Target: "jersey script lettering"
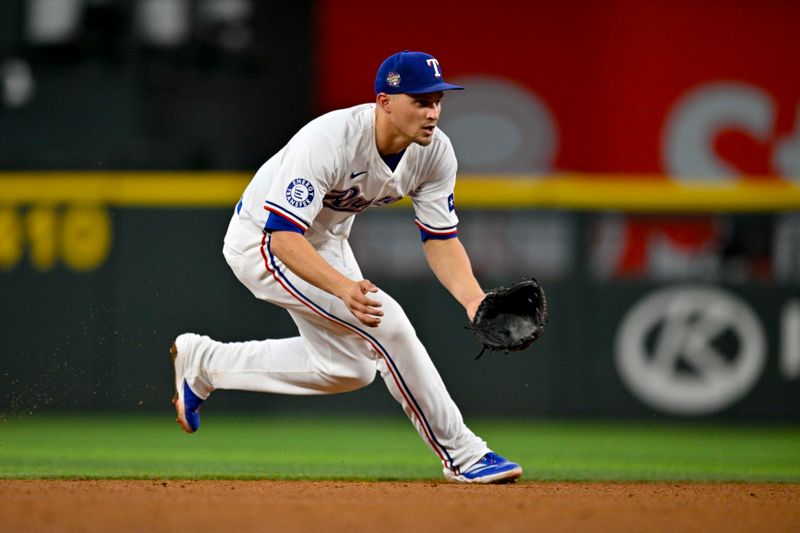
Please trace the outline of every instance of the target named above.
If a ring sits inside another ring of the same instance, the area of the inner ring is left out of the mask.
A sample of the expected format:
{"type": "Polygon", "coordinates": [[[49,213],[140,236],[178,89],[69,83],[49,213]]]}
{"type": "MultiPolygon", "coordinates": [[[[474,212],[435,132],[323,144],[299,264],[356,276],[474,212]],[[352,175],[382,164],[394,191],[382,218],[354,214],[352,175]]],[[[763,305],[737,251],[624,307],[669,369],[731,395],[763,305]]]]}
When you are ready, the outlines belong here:
{"type": "Polygon", "coordinates": [[[359,187],[355,186],[344,190],[332,190],[327,193],[323,200],[323,205],[328,208],[338,211],[360,212],[373,205],[379,206],[384,205],[398,201],[404,197],[400,196],[387,196],[371,200],[367,199],[362,195],[359,187]]]}

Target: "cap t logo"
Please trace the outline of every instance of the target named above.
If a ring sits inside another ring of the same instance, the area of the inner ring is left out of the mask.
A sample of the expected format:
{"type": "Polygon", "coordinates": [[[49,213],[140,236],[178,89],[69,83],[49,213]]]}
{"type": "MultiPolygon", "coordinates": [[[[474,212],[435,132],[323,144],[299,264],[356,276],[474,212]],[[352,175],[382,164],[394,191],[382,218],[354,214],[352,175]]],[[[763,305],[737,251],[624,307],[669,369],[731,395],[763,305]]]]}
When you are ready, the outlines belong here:
{"type": "Polygon", "coordinates": [[[426,60],[427,65],[433,68],[434,72],[434,76],[437,78],[441,78],[441,73],[439,69],[439,65],[438,60],[434,58],[431,58],[426,60]]]}
{"type": "Polygon", "coordinates": [[[431,55],[424,52],[413,52],[406,50],[392,55],[383,61],[378,69],[374,82],[375,94],[426,94],[452,90],[460,90],[464,87],[445,82],[442,68],[439,61],[431,55]]]}
{"type": "Polygon", "coordinates": [[[401,79],[400,75],[398,73],[394,72],[390,72],[387,76],[386,80],[387,84],[391,87],[397,87],[400,85],[401,79]]]}

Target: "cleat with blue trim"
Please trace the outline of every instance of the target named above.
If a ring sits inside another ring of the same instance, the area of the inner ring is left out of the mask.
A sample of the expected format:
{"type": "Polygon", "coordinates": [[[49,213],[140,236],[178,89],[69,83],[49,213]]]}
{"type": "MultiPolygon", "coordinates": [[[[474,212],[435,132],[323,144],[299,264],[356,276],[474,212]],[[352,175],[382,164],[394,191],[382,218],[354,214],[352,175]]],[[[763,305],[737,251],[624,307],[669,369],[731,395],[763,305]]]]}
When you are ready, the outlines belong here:
{"type": "Polygon", "coordinates": [[[172,357],[175,370],[175,381],[176,391],[173,398],[173,402],[176,412],[176,422],[188,433],[193,433],[199,428],[200,422],[199,409],[204,400],[199,397],[193,392],[184,378],[186,354],[179,353],[177,343],[180,337],[170,346],[170,353],[172,357]]]}
{"type": "Polygon", "coordinates": [[[446,468],[444,470],[445,478],[449,481],[464,483],[478,483],[489,484],[512,483],[522,475],[522,469],[520,465],[512,462],[490,451],[481,459],[460,473],[456,473],[446,468]]]}

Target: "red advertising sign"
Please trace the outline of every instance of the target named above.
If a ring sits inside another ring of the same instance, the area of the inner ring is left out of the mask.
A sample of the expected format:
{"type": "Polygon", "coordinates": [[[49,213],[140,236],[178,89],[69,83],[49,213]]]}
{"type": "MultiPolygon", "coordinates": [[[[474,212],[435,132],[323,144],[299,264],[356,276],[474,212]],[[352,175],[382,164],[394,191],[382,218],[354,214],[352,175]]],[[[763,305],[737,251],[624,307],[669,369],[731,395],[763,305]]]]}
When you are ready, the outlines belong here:
{"type": "Polygon", "coordinates": [[[370,2],[321,0],[318,4],[316,99],[320,112],[373,99],[373,78],[382,58],[402,49],[425,50],[439,58],[446,80],[467,85],[467,91],[446,97],[441,127],[453,138],[463,172],[615,172],[674,175],[685,179],[764,175],[800,178],[800,2],[785,0],[758,2],[747,0],[681,2],[620,0],[546,3],[441,1],[431,4],[396,4],[381,6],[370,2]]]}

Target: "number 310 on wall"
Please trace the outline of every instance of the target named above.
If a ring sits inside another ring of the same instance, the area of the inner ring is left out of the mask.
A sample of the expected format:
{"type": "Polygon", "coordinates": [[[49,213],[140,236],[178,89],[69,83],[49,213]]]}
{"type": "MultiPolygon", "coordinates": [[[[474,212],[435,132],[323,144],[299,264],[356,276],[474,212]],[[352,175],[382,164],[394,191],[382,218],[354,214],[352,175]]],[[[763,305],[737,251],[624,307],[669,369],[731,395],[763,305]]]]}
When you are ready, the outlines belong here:
{"type": "Polygon", "coordinates": [[[108,210],[96,205],[34,205],[26,208],[14,206],[0,206],[0,271],[10,271],[22,261],[26,251],[31,267],[40,272],[47,272],[60,263],[74,272],[90,272],[102,265],[109,255],[112,243],[112,224],[108,210]]]}

